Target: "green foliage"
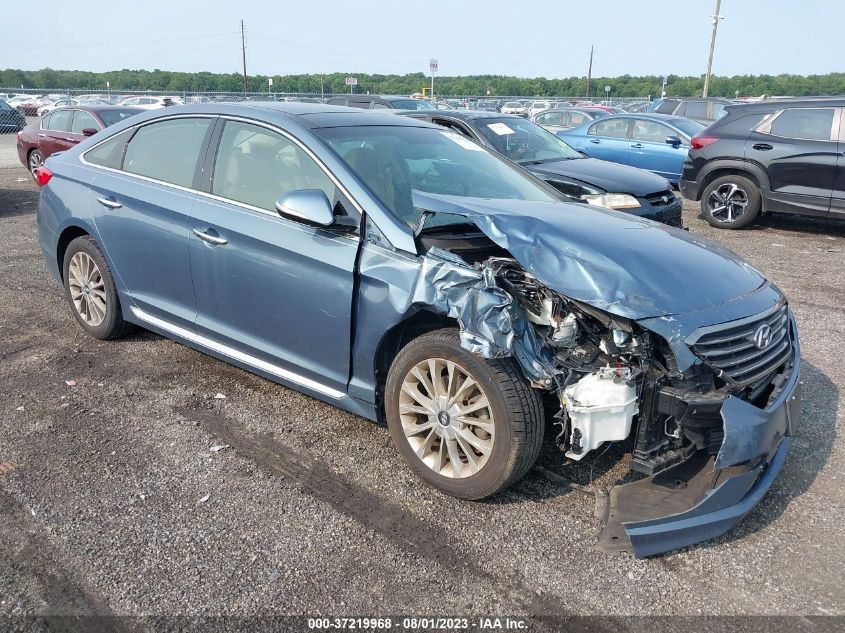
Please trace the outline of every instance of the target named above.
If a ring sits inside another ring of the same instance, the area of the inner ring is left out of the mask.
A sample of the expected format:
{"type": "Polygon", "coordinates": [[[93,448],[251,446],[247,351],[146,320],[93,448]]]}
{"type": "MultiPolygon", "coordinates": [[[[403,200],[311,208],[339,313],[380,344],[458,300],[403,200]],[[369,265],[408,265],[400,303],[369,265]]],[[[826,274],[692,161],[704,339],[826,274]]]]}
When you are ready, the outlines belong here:
{"type": "MultiPolygon", "coordinates": [[[[79,90],[104,91],[108,80],[113,91],[150,91],[168,93],[195,92],[240,92],[243,88],[243,78],[239,73],[221,74],[205,72],[190,73],[123,69],[102,73],[46,69],[27,71],[12,69],[0,70],[0,86],[12,89],[20,87],[49,90],[79,90]]],[[[544,78],[524,78],[495,75],[475,75],[471,76],[437,77],[435,81],[435,94],[459,96],[499,95],[534,96],[580,96],[586,94],[586,77],[550,79],[544,78]]],[[[710,96],[756,96],[764,94],[799,96],[845,94],[845,73],[832,73],[825,75],[748,75],[711,78],[710,96]]],[[[356,73],[273,75],[273,91],[284,93],[320,93],[322,89],[326,94],[347,92],[345,77],[353,75],[358,78],[357,92],[370,92],[376,94],[412,94],[429,85],[429,78],[421,72],[399,76],[356,73]]],[[[612,97],[654,97],[660,94],[662,78],[658,76],[592,78],[592,96],[604,96],[604,85],[612,86],[612,97]]],[[[691,96],[701,94],[704,77],[685,77],[669,75],[667,86],[668,95],[691,96]]],[[[268,88],[267,76],[249,76],[250,91],[264,92],[268,88]]]]}

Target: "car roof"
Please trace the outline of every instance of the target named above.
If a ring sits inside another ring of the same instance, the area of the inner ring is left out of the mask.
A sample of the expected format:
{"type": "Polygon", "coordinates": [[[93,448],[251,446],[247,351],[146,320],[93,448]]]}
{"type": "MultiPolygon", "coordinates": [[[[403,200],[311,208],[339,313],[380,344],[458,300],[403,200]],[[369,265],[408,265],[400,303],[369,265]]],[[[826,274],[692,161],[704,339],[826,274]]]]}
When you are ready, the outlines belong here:
{"type": "Polygon", "coordinates": [[[602,119],[601,120],[602,122],[614,119],[625,118],[645,120],[649,120],[671,124],[678,121],[686,121],[691,120],[684,117],[668,114],[652,113],[635,113],[623,112],[621,113],[616,113],[602,119]]]}
{"type": "Polygon", "coordinates": [[[470,121],[479,119],[502,118],[528,120],[523,117],[516,115],[505,113],[486,111],[457,109],[453,110],[440,110],[436,111],[418,110],[409,110],[404,112],[424,113],[430,116],[437,116],[441,117],[446,116],[465,121],[470,121]]]}
{"type": "Polygon", "coordinates": [[[178,113],[183,114],[194,113],[198,114],[237,115],[248,117],[271,118],[275,115],[295,121],[301,125],[312,129],[330,127],[359,126],[405,126],[428,127],[429,123],[404,117],[395,117],[388,114],[392,110],[373,110],[334,105],[296,102],[255,102],[245,101],[234,103],[201,103],[171,106],[166,108],[148,111],[144,119],[149,120],[178,113]]]}
{"type": "Polygon", "coordinates": [[[778,98],[766,99],[761,101],[740,103],[733,103],[725,108],[732,112],[739,108],[743,112],[773,111],[789,107],[816,107],[821,106],[838,107],[845,106],[845,97],[840,96],[838,97],[814,97],[792,98],[778,98]]]}

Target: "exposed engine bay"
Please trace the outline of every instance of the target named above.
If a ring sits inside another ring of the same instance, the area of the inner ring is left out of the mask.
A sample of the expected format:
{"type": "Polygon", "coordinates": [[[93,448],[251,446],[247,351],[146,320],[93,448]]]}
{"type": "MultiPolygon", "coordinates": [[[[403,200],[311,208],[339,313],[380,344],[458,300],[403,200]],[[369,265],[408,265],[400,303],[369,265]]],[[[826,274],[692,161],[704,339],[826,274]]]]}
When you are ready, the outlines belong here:
{"type": "MultiPolygon", "coordinates": [[[[728,262],[726,270],[746,286],[719,286],[723,278],[696,286],[686,273],[647,266],[648,253],[632,252],[620,233],[608,232],[598,241],[573,219],[516,203],[506,204],[414,192],[415,205],[428,216],[438,213],[464,217],[456,223],[420,221],[416,245],[425,254],[407,301],[458,321],[461,346],[486,358],[513,357],[530,384],[542,392],[554,424],[556,446],[574,463],[617,442],[632,456],[628,466],[645,478],[613,485],[607,495],[595,490],[597,514],[604,524],[597,546],[604,551],[632,551],[638,556],[650,556],[719,535],[736,523],[763,497],[781,468],[790,445],[793,421],[800,415],[800,351],[795,322],[782,294],[756,271],[713,243],[696,243],[699,252],[716,266],[728,262]],[[630,250],[625,266],[605,254],[609,248],[630,250]],[[541,230],[546,225],[562,229],[554,234],[541,230]],[[578,246],[569,238],[577,233],[578,246]]],[[[667,249],[698,238],[665,228],[667,249]]],[[[625,218],[633,236],[638,230],[653,231],[653,225],[633,226],[641,220],[625,218]]]]}

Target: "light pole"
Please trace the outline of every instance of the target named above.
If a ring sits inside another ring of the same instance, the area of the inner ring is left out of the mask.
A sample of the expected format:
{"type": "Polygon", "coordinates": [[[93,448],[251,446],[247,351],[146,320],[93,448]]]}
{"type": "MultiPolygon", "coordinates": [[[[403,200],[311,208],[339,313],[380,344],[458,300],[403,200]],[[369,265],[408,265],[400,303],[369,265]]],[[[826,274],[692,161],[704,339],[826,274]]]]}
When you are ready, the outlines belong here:
{"type": "Polygon", "coordinates": [[[723,19],[720,13],[720,8],[721,0],[716,0],[714,15],[712,17],[712,30],[708,61],[704,84],[703,93],[704,98],[708,97],[709,86],[711,75],[713,58],[717,31],[718,23],[720,19],[723,19]]]}

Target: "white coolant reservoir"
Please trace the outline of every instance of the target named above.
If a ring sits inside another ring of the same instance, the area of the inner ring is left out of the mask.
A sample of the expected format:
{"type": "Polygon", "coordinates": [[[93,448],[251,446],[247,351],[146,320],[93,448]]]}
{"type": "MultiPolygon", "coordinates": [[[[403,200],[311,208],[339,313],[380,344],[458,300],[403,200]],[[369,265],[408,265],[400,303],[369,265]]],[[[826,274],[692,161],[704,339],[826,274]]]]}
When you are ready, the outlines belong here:
{"type": "Polygon", "coordinates": [[[630,368],[617,369],[608,367],[588,375],[564,390],[563,402],[570,419],[572,428],[571,439],[571,448],[565,456],[578,461],[587,453],[607,441],[618,441],[627,438],[631,430],[632,418],[638,409],[636,389],[632,382],[630,368]]]}

